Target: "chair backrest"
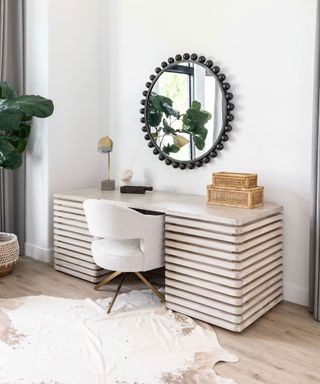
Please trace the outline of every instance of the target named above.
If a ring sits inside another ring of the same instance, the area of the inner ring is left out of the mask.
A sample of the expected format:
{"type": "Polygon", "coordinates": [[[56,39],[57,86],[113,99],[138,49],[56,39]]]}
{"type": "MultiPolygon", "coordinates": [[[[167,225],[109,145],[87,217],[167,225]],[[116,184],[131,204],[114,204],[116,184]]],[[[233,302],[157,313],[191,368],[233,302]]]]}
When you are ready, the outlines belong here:
{"type": "Polygon", "coordinates": [[[116,204],[106,200],[89,199],[84,202],[84,209],[90,233],[96,237],[119,239],[139,239],[144,237],[146,224],[144,217],[144,215],[127,207],[116,204]]]}

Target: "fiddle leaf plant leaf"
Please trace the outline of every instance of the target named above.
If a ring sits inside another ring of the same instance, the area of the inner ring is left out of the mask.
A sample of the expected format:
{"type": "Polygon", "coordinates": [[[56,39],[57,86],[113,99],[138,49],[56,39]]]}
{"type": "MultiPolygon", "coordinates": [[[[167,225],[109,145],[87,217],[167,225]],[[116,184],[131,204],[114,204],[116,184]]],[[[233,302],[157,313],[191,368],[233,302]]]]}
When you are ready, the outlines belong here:
{"type": "Polygon", "coordinates": [[[162,150],[164,150],[162,151],[168,155],[171,153],[175,153],[179,152],[180,148],[178,147],[174,144],[170,145],[171,144],[166,144],[168,145],[163,146],[162,150]]]}
{"type": "Polygon", "coordinates": [[[50,116],[53,112],[54,108],[52,101],[36,95],[29,95],[17,96],[14,90],[5,82],[0,82],[0,167],[11,169],[16,169],[21,166],[23,159],[22,155],[27,145],[31,129],[31,124],[33,116],[43,118],[50,116]]]}
{"type": "Polygon", "coordinates": [[[201,110],[201,104],[197,101],[193,101],[192,106],[187,110],[185,115],[183,117],[183,129],[191,133],[201,134],[202,135],[205,131],[203,130],[204,126],[211,118],[212,117],[210,113],[204,110],[201,110]]]}
{"type": "Polygon", "coordinates": [[[191,109],[200,111],[201,109],[201,103],[199,101],[195,100],[192,102],[192,104],[191,109]]]}
{"type": "Polygon", "coordinates": [[[11,88],[7,82],[1,82],[0,85],[0,99],[11,99],[17,96],[15,91],[12,87],[11,88]]]}
{"type": "Polygon", "coordinates": [[[147,107],[147,123],[152,127],[158,127],[163,119],[163,113],[167,118],[173,116],[178,119],[180,119],[180,112],[176,110],[172,107],[173,103],[171,99],[165,96],[159,95],[155,92],[151,92],[148,98],[147,107]]]}
{"type": "Polygon", "coordinates": [[[180,118],[180,112],[176,110],[172,107],[173,105],[173,101],[169,98],[165,96],[159,95],[153,93],[152,101],[152,105],[154,109],[165,114],[168,119],[169,116],[173,116],[177,118],[180,118]]]}
{"type": "Polygon", "coordinates": [[[208,132],[208,131],[205,125],[212,117],[210,113],[204,110],[201,110],[201,103],[195,100],[193,101],[191,106],[186,112],[182,119],[183,123],[183,130],[188,133],[193,137],[195,145],[197,149],[202,150],[205,146],[205,142],[208,132]]]}
{"type": "Polygon", "coordinates": [[[8,100],[9,105],[16,106],[27,116],[33,116],[43,118],[50,116],[53,112],[54,108],[52,101],[37,95],[25,95],[23,96],[19,96],[12,99],[8,100]]]}
{"type": "Polygon", "coordinates": [[[7,109],[1,111],[1,104],[0,106],[0,131],[10,131],[19,129],[20,124],[22,119],[22,113],[15,111],[11,111],[7,109]]]}
{"type": "Polygon", "coordinates": [[[162,122],[163,122],[163,132],[166,134],[174,134],[175,132],[175,130],[170,126],[165,118],[164,118],[162,122]]]}
{"type": "Polygon", "coordinates": [[[205,141],[201,136],[193,135],[193,137],[194,143],[197,149],[202,150],[204,149],[205,145],[205,141]]]}
{"type": "Polygon", "coordinates": [[[147,121],[150,127],[157,127],[161,123],[163,114],[162,112],[157,111],[151,107],[147,109],[147,121]]]}
{"type": "Polygon", "coordinates": [[[17,169],[22,165],[23,159],[21,152],[15,151],[11,153],[11,154],[6,160],[3,164],[3,166],[4,168],[13,170],[17,169]]]}
{"type": "Polygon", "coordinates": [[[23,153],[24,149],[25,150],[27,143],[28,142],[26,138],[21,138],[18,136],[14,135],[7,137],[7,141],[20,153],[23,153]]]}
{"type": "Polygon", "coordinates": [[[172,101],[170,98],[156,94],[155,93],[152,99],[152,104],[156,110],[162,110],[163,103],[164,104],[165,104],[172,107],[173,102],[172,101]]]}
{"type": "Polygon", "coordinates": [[[0,137],[0,164],[6,160],[7,158],[15,149],[7,140],[5,137],[0,137]]]}
{"type": "Polygon", "coordinates": [[[164,103],[162,106],[163,109],[166,116],[166,117],[173,116],[177,118],[178,120],[180,117],[180,112],[171,107],[169,104],[164,103]]]}
{"type": "Polygon", "coordinates": [[[147,108],[147,123],[148,123],[150,127],[157,127],[161,123],[163,115],[163,112],[160,111],[156,109],[153,105],[153,100],[156,95],[157,97],[157,94],[153,92],[151,92],[148,99],[147,108]]]}
{"type": "Polygon", "coordinates": [[[31,125],[22,123],[21,125],[20,123],[19,129],[14,131],[14,135],[22,139],[26,139],[30,136],[31,130],[31,125]]]}
{"type": "Polygon", "coordinates": [[[0,167],[2,167],[10,169],[16,169],[20,167],[22,163],[22,157],[21,155],[11,143],[4,137],[0,137],[0,167]]]}
{"type": "Polygon", "coordinates": [[[157,131],[152,133],[151,132],[151,136],[155,141],[158,137],[158,132],[157,131]]]}

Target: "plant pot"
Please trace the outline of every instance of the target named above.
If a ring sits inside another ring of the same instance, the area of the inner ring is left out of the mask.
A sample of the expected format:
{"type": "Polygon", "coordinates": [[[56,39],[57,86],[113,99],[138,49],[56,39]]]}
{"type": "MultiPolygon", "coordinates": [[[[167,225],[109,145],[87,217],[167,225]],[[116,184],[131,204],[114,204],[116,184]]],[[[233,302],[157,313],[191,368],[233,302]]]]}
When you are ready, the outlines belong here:
{"type": "Polygon", "coordinates": [[[17,236],[13,234],[0,232],[0,277],[6,276],[11,273],[19,257],[19,246],[17,236]]]}

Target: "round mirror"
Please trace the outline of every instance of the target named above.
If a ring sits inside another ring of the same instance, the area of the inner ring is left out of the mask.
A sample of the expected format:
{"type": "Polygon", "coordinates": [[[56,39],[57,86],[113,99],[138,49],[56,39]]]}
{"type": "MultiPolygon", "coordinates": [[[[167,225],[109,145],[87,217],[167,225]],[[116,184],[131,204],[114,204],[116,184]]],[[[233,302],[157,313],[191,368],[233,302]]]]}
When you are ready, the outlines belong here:
{"type": "Polygon", "coordinates": [[[199,167],[209,162],[211,158],[217,156],[217,150],[223,149],[223,141],[229,140],[227,133],[232,130],[229,122],[233,120],[232,111],[235,105],[231,103],[233,96],[229,91],[230,84],[226,82],[226,76],[220,72],[220,68],[213,65],[212,61],[195,54],[190,55],[186,53],[182,56],[178,55],[171,57],[159,67],[155,69],[156,74],[149,77],[151,81],[146,83],[147,90],[142,93],[146,98],[140,101],[144,107],[139,111],[145,116],[140,119],[144,125],[142,129],[146,133],[145,138],[155,154],[168,165],[181,169],[199,167]]]}

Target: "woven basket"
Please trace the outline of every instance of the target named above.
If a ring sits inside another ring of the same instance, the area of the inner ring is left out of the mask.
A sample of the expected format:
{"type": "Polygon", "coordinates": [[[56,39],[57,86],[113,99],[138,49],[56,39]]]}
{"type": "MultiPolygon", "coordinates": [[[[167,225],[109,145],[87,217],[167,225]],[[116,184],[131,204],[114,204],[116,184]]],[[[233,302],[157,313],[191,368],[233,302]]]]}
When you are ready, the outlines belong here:
{"type": "Polygon", "coordinates": [[[244,189],[257,187],[257,174],[241,173],[216,172],[212,174],[212,184],[217,187],[232,188],[239,189],[244,188],[244,189]]]}
{"type": "Polygon", "coordinates": [[[264,188],[261,186],[253,188],[247,189],[234,189],[217,187],[214,185],[209,185],[207,188],[207,203],[213,205],[234,207],[241,208],[254,208],[263,206],[264,202],[264,188]]]}
{"type": "Polygon", "coordinates": [[[12,272],[13,268],[19,257],[19,246],[18,241],[16,235],[7,233],[0,233],[0,277],[7,275],[12,272]]]}

